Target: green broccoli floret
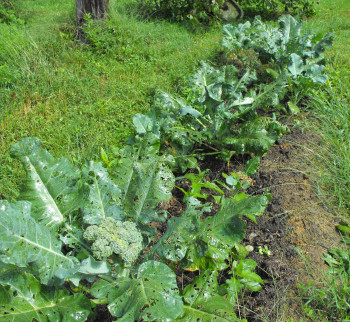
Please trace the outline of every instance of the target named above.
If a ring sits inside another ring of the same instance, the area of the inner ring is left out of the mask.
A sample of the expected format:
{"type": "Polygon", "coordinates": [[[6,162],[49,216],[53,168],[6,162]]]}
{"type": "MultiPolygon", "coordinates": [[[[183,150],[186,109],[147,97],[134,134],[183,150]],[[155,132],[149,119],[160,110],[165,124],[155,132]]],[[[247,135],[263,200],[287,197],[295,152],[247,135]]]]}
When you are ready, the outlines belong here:
{"type": "Polygon", "coordinates": [[[93,243],[91,248],[95,258],[100,260],[110,256],[114,253],[120,256],[126,266],[130,266],[137,258],[142,248],[142,236],[135,223],[127,221],[124,222],[116,220],[110,217],[103,219],[99,225],[94,225],[87,227],[87,228],[83,235],[86,240],[93,243]]]}

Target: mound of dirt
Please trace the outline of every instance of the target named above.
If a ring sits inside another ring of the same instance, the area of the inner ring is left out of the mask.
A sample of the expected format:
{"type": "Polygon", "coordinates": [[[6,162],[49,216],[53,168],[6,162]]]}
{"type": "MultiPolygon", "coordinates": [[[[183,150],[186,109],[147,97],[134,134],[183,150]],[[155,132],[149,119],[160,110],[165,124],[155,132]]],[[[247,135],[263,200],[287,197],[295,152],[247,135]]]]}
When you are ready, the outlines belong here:
{"type": "Polygon", "coordinates": [[[318,137],[310,133],[297,130],[292,130],[290,134],[285,136],[262,158],[258,172],[253,177],[255,183],[251,193],[259,194],[265,189],[269,190],[273,198],[264,215],[258,218],[258,223],[247,222],[248,226],[244,243],[253,246],[256,253],[252,252],[250,256],[258,263],[258,272],[264,280],[265,284],[261,292],[250,294],[245,294],[242,310],[250,321],[283,321],[290,317],[298,321],[301,317],[301,305],[297,295],[297,283],[305,283],[311,278],[306,269],[306,263],[308,263],[308,271],[317,272],[322,276],[322,270],[327,267],[322,259],[324,253],[331,248],[338,247],[341,243],[341,239],[335,228],[336,222],[322,206],[314,191],[313,185],[309,177],[309,169],[307,161],[310,156],[307,147],[314,146],[321,143],[318,137]],[[270,251],[269,255],[265,254],[270,251]]]}

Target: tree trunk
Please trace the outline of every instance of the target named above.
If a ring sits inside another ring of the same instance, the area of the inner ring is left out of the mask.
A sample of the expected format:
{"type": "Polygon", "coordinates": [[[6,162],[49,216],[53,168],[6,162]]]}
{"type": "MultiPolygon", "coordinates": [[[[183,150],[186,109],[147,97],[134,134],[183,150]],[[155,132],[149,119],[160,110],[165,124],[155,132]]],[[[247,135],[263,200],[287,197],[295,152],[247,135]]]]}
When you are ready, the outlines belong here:
{"type": "Polygon", "coordinates": [[[108,7],[109,0],[76,0],[76,15],[77,23],[80,27],[83,24],[85,15],[90,14],[92,19],[99,19],[104,17],[108,7]]]}

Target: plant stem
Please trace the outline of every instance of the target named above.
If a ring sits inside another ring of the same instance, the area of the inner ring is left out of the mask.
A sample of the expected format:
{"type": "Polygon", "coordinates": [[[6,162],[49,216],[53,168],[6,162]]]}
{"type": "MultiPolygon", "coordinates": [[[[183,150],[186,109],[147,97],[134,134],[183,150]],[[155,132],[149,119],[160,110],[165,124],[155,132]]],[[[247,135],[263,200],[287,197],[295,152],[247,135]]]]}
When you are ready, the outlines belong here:
{"type": "Polygon", "coordinates": [[[101,305],[108,304],[109,302],[107,298],[104,298],[100,299],[92,299],[89,301],[96,305],[101,305]]]}

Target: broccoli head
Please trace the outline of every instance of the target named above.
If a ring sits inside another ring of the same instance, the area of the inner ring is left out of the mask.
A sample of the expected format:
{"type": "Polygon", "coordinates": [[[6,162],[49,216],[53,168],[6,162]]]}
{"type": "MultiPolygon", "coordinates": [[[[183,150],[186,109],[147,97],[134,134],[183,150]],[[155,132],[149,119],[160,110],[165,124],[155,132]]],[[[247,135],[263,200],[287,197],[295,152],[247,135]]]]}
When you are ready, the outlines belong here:
{"type": "Polygon", "coordinates": [[[93,243],[91,248],[95,258],[100,260],[110,256],[114,253],[120,256],[126,266],[130,266],[137,258],[142,248],[142,236],[135,223],[127,221],[122,222],[109,217],[103,219],[99,225],[92,225],[87,228],[83,235],[86,240],[93,243]]]}

